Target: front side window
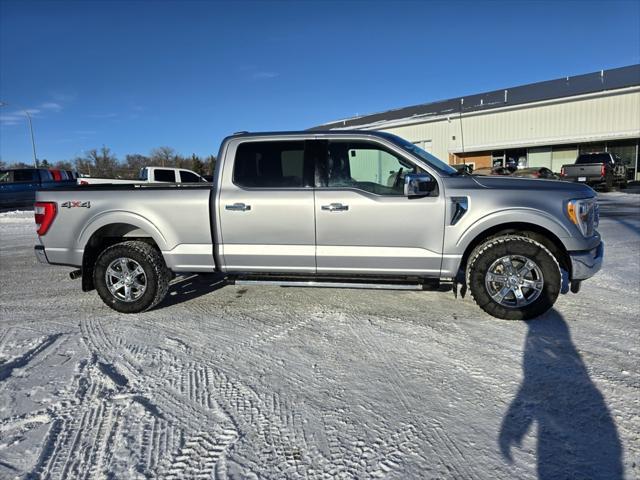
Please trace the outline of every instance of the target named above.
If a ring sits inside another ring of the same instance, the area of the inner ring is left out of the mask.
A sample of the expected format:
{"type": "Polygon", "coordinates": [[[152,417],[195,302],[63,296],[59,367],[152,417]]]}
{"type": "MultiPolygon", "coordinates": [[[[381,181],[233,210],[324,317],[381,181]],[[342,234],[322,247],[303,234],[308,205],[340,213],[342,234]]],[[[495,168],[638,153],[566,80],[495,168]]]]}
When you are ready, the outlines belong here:
{"type": "Polygon", "coordinates": [[[456,174],[456,170],[454,168],[418,146],[396,135],[385,132],[377,132],[385,137],[385,138],[401,148],[405,151],[417,157],[443,174],[450,175],[456,174]]]}
{"type": "Polygon", "coordinates": [[[305,147],[305,141],[267,141],[263,142],[246,142],[239,145],[237,149],[234,166],[233,181],[237,186],[252,188],[299,188],[304,186],[305,147]]]}
{"type": "Polygon", "coordinates": [[[379,195],[404,195],[404,180],[407,173],[424,173],[422,169],[388,151],[374,143],[353,141],[329,141],[328,146],[328,152],[326,170],[326,186],[336,188],[342,187],[349,188],[355,188],[379,195]]]}
{"type": "Polygon", "coordinates": [[[176,183],[175,171],[166,169],[154,169],[154,175],[155,181],[160,182],[169,182],[176,183]]]}

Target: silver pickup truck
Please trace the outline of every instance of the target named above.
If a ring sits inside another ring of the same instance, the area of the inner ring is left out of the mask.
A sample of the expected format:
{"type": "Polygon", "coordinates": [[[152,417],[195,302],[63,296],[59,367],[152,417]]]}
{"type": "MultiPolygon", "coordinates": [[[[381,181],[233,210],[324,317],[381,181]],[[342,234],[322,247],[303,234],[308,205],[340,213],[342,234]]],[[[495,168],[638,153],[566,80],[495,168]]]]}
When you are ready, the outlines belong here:
{"type": "Polygon", "coordinates": [[[506,319],[529,319],[550,309],[561,292],[578,291],[581,281],[594,275],[601,267],[604,246],[597,231],[598,213],[595,192],[587,186],[558,181],[476,176],[460,173],[418,147],[394,135],[380,132],[345,131],[309,132],[243,133],[227,137],[221,145],[213,185],[196,186],[102,185],[38,191],[35,209],[39,243],[34,249],[40,262],[75,267],[71,278],[81,277],[84,292],[95,288],[106,304],[120,312],[133,313],[151,309],[163,300],[175,272],[219,272],[231,282],[266,283],[285,285],[390,288],[419,288],[444,281],[468,290],[481,308],[493,316],[506,319]]]}

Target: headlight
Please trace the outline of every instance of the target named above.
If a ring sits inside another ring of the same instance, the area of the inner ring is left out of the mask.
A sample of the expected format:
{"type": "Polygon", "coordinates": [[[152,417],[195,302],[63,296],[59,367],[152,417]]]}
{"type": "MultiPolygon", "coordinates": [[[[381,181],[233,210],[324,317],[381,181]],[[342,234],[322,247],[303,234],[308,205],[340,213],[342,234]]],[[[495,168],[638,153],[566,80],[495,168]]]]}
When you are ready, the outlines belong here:
{"type": "Polygon", "coordinates": [[[599,221],[599,214],[597,202],[596,198],[591,198],[587,199],[579,199],[569,200],[566,205],[566,214],[573,224],[574,223],[585,237],[589,237],[593,235],[599,221]]]}

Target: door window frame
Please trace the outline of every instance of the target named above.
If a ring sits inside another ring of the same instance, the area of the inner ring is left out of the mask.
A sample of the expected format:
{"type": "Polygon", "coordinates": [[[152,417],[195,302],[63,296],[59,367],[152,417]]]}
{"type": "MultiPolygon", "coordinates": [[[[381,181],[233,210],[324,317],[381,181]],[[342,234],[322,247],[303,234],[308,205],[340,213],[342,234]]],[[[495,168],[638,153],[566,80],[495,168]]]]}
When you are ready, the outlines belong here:
{"type": "Polygon", "coordinates": [[[317,159],[314,168],[314,189],[324,191],[351,191],[373,196],[387,198],[400,198],[409,199],[404,194],[400,195],[382,194],[377,193],[351,186],[334,186],[322,185],[316,182],[316,179],[321,178],[319,174],[320,168],[326,169],[328,164],[328,144],[332,141],[343,142],[364,143],[368,143],[385,152],[412,165],[419,168],[432,177],[438,186],[437,190],[437,194],[419,198],[439,198],[441,191],[441,182],[438,175],[427,165],[408,155],[400,149],[396,149],[380,141],[376,138],[341,137],[319,138],[311,141],[321,142],[325,142],[327,146],[324,150],[324,154],[322,158],[317,159]],[[325,163],[322,167],[318,166],[318,162],[325,163]]]}
{"type": "Polygon", "coordinates": [[[268,139],[257,138],[253,139],[248,139],[238,143],[235,147],[233,153],[233,162],[230,174],[231,183],[238,189],[246,191],[279,191],[283,190],[290,191],[312,191],[314,186],[315,162],[311,163],[312,159],[308,157],[308,142],[313,142],[315,139],[303,138],[286,139],[284,138],[268,139]],[[241,185],[236,182],[235,174],[237,154],[240,146],[249,143],[273,143],[271,142],[292,143],[304,143],[303,156],[303,169],[302,186],[290,187],[283,186],[281,187],[256,187],[241,185]]]}

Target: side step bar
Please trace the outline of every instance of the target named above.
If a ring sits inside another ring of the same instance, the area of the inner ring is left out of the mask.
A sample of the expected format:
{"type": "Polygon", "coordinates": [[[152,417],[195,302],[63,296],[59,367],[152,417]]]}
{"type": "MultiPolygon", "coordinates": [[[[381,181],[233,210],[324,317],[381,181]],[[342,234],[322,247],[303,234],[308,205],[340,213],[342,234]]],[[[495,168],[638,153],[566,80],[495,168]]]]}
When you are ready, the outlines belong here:
{"type": "Polygon", "coordinates": [[[360,289],[402,290],[423,290],[423,284],[379,283],[334,282],[334,281],[278,280],[263,280],[237,279],[232,281],[236,285],[245,285],[249,286],[260,285],[267,285],[287,287],[343,288],[360,289]]]}

